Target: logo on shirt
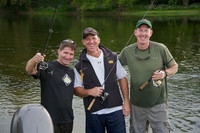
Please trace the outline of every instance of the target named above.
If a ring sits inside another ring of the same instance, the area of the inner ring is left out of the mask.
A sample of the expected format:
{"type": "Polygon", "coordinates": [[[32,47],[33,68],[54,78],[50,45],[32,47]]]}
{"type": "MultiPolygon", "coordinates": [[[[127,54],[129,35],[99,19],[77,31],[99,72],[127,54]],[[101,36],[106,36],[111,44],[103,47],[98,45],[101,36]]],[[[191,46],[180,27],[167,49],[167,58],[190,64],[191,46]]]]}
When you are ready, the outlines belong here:
{"type": "Polygon", "coordinates": [[[115,62],[113,60],[109,60],[108,62],[109,64],[113,64],[115,62]]]}
{"type": "Polygon", "coordinates": [[[66,75],[62,78],[64,82],[66,85],[67,87],[72,81],[68,74],[64,74],[66,75]]]}

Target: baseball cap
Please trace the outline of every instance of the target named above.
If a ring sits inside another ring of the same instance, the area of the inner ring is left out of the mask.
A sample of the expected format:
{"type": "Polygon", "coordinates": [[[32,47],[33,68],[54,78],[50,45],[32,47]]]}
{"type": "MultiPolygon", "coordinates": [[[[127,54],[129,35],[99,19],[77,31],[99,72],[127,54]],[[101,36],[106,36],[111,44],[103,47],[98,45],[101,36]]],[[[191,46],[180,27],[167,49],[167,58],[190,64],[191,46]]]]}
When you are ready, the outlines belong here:
{"type": "Polygon", "coordinates": [[[141,25],[145,25],[143,24],[148,25],[152,30],[152,25],[150,21],[146,19],[140,19],[142,20],[138,20],[138,22],[136,24],[136,29],[141,25]]]}
{"type": "Polygon", "coordinates": [[[99,34],[96,30],[90,27],[89,27],[85,29],[84,29],[82,33],[82,38],[84,39],[87,35],[91,34],[89,35],[97,35],[98,37],[99,34]]]}

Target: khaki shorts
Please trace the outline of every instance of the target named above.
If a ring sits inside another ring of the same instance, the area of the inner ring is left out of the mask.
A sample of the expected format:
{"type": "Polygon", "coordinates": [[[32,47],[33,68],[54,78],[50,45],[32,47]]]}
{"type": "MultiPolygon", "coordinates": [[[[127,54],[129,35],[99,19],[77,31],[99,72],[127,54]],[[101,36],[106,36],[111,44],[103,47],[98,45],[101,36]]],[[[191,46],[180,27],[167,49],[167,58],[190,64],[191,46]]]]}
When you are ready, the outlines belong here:
{"type": "Polygon", "coordinates": [[[170,133],[170,124],[168,116],[168,105],[165,103],[161,104],[159,104],[154,106],[150,108],[144,108],[133,105],[131,105],[130,123],[130,133],[144,133],[148,132],[149,126],[150,125],[152,129],[153,133],[170,133]]]}

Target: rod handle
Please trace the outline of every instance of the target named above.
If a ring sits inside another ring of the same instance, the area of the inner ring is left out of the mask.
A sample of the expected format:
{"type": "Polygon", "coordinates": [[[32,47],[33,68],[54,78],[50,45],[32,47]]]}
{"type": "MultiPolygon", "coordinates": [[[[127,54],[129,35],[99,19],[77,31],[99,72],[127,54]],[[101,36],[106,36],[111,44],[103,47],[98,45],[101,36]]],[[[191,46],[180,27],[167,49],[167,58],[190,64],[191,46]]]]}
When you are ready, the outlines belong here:
{"type": "Polygon", "coordinates": [[[147,86],[149,82],[147,81],[138,89],[141,91],[147,86]]]}
{"type": "Polygon", "coordinates": [[[88,110],[90,110],[92,107],[95,101],[95,98],[93,98],[87,109],[88,110]]]}

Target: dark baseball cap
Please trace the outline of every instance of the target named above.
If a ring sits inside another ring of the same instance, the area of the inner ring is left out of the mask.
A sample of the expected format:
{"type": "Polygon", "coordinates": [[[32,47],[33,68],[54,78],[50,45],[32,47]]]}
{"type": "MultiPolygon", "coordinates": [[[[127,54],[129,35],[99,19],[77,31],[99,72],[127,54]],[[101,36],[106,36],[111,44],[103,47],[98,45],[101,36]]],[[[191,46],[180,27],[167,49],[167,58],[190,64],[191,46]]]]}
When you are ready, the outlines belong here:
{"type": "Polygon", "coordinates": [[[89,27],[85,29],[84,29],[82,33],[82,39],[83,39],[88,35],[97,35],[98,37],[99,33],[93,28],[89,27]]]}
{"type": "Polygon", "coordinates": [[[150,21],[146,19],[140,19],[142,20],[138,20],[138,22],[136,24],[136,30],[139,26],[143,25],[146,25],[150,27],[152,30],[152,25],[150,21]]]}

